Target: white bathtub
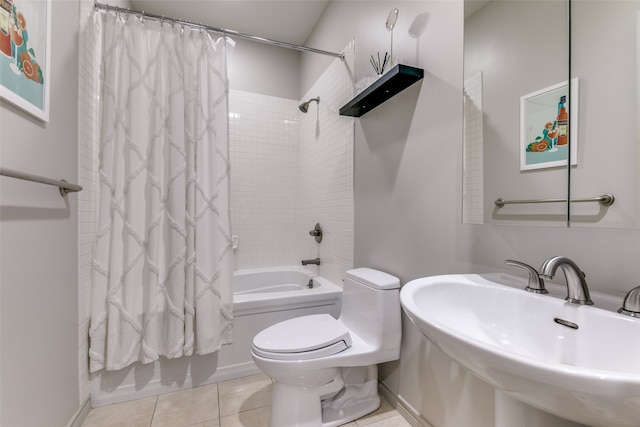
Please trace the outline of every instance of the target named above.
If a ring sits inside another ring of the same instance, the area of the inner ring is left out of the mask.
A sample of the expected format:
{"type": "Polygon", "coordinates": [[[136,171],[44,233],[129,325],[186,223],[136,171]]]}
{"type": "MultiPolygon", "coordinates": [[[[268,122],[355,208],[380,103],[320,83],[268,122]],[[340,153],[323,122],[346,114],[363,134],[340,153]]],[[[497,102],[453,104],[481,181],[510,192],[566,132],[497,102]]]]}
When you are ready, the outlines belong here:
{"type": "Polygon", "coordinates": [[[222,381],[259,373],[251,358],[251,348],[253,337],[266,327],[291,318],[311,314],[328,313],[338,318],[342,291],[341,287],[298,266],[247,270],[238,271],[234,274],[233,335],[233,344],[224,347],[216,353],[171,359],[162,358],[158,361],[147,364],[136,363],[129,367],[115,372],[102,371],[91,376],[91,397],[93,407],[97,407],[222,381]],[[314,287],[308,288],[309,279],[314,287]]]}
{"type": "MultiPolygon", "coordinates": [[[[233,310],[234,318],[244,316],[277,311],[285,311],[302,308],[325,307],[336,317],[339,313],[339,303],[341,296],[342,288],[322,277],[318,276],[303,268],[294,266],[290,267],[241,270],[235,272],[233,282],[233,310]],[[308,287],[311,280],[312,287],[308,287]]],[[[295,316],[286,316],[287,319],[295,316]]]]}

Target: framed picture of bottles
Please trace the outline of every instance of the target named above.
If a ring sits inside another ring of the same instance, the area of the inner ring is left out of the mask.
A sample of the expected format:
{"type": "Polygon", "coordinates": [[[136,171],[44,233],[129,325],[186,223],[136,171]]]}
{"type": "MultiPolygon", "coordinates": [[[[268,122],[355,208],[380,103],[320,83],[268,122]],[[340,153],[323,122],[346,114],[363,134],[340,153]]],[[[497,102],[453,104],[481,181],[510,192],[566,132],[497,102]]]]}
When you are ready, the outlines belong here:
{"type": "Polygon", "coordinates": [[[571,165],[577,165],[577,153],[578,83],[578,79],[571,79],[571,90],[569,91],[568,82],[559,83],[520,97],[520,170],[528,170],[566,166],[570,155],[571,165]],[[572,119],[569,123],[569,105],[570,101],[572,105],[572,119]]]}
{"type": "Polygon", "coordinates": [[[50,56],[51,8],[51,0],[0,0],[0,97],[45,122],[49,121],[50,56]]]}

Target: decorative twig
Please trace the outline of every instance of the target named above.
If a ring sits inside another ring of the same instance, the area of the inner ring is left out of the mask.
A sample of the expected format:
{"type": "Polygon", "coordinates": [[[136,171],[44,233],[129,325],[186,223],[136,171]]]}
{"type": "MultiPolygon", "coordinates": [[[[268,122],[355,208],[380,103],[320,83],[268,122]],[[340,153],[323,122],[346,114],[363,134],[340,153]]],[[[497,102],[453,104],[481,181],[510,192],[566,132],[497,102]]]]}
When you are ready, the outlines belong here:
{"type": "Polygon", "coordinates": [[[387,64],[390,59],[390,57],[386,51],[384,57],[381,61],[380,53],[378,51],[377,56],[377,62],[373,55],[370,56],[370,62],[376,74],[381,75],[383,74],[387,64]]]}
{"type": "Polygon", "coordinates": [[[371,63],[373,67],[375,72],[380,75],[377,64],[376,63],[374,57],[373,59],[373,55],[371,55],[370,62],[371,63]]]}

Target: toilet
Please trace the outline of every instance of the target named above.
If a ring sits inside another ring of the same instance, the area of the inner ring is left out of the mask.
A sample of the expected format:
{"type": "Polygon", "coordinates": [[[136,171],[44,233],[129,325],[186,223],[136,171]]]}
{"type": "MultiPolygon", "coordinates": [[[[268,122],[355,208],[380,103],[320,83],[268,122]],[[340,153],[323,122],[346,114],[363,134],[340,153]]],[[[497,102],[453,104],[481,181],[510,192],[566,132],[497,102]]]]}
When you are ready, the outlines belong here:
{"type": "Polygon", "coordinates": [[[270,427],[330,427],[342,425],[376,410],[380,404],[377,383],[377,364],[399,359],[401,335],[401,311],[399,299],[400,280],[386,273],[368,268],[356,268],[345,273],[340,317],[336,319],[328,314],[309,315],[287,320],[266,328],[254,337],[252,348],[252,357],[257,367],[274,380],[270,421],[270,427]]]}

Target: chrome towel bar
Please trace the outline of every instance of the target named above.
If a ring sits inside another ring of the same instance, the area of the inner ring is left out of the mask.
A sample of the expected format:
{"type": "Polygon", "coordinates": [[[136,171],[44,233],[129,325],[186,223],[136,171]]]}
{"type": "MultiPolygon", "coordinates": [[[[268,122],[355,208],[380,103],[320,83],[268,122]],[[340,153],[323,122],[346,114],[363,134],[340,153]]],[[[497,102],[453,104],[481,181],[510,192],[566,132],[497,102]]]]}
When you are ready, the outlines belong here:
{"type": "Polygon", "coordinates": [[[5,168],[0,168],[0,175],[34,182],[59,187],[60,194],[64,197],[71,192],[78,192],[84,189],[80,185],[69,183],[64,180],[57,180],[48,178],[26,173],[20,172],[5,168]]]}
{"type": "MultiPolygon", "coordinates": [[[[495,205],[500,208],[507,204],[520,204],[543,203],[552,203],[567,202],[567,199],[541,199],[519,200],[505,200],[500,198],[495,201],[495,205]]],[[[614,203],[615,199],[613,195],[608,193],[597,197],[578,199],[571,199],[571,202],[597,202],[604,206],[610,206],[614,203]]]]}

